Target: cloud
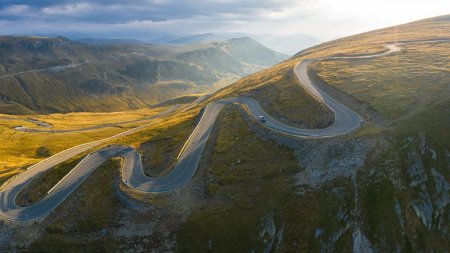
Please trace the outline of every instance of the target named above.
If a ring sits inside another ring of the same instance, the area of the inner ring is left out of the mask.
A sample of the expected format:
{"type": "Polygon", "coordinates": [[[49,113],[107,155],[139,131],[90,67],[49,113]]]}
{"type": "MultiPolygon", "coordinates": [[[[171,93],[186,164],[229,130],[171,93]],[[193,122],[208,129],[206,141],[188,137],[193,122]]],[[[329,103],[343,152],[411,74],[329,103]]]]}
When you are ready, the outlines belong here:
{"type": "Polygon", "coordinates": [[[42,1],[21,1],[21,5],[12,4],[8,5],[7,3],[13,1],[6,1],[6,5],[3,1],[0,5],[4,20],[15,20],[18,18],[37,17],[41,20],[76,21],[84,22],[85,21],[115,23],[123,23],[136,20],[147,20],[158,21],[174,19],[186,19],[201,16],[213,17],[216,16],[224,16],[243,15],[256,16],[262,13],[282,11],[284,9],[299,3],[299,1],[291,0],[249,0],[245,1],[237,0],[212,0],[208,1],[200,0],[146,0],[140,1],[134,0],[126,1],[115,1],[97,0],[85,2],[81,1],[42,1]],[[14,11],[14,6],[21,6],[27,9],[27,13],[14,11]]]}
{"type": "MultiPolygon", "coordinates": [[[[240,24],[269,20],[278,18],[287,10],[304,2],[308,2],[313,0],[208,0],[130,0],[126,1],[112,0],[68,0],[56,1],[44,0],[38,1],[30,0],[15,1],[3,0],[0,4],[0,32],[4,34],[15,33],[28,34],[34,31],[38,33],[60,33],[64,35],[71,33],[85,34],[89,36],[93,30],[107,31],[102,33],[109,37],[118,37],[126,34],[136,38],[149,38],[155,33],[195,33],[209,31],[219,31],[223,29],[235,27],[240,24]]],[[[96,32],[95,36],[101,35],[96,32]]]]}
{"type": "Polygon", "coordinates": [[[86,3],[75,3],[77,4],[60,5],[45,7],[40,10],[41,13],[45,15],[60,15],[79,16],[83,16],[89,14],[94,8],[95,7],[90,4],[86,3]]]}
{"type": "Polygon", "coordinates": [[[444,0],[298,0],[138,0],[0,0],[0,34],[37,34],[68,35],[117,38],[124,37],[148,39],[159,34],[181,33],[188,34],[210,32],[242,32],[284,34],[305,33],[325,40],[377,28],[442,14],[450,13],[450,1],[444,0]]]}
{"type": "Polygon", "coordinates": [[[19,15],[23,14],[28,11],[29,11],[29,6],[27,5],[10,5],[1,10],[3,15],[4,14],[15,15],[19,15]]]}

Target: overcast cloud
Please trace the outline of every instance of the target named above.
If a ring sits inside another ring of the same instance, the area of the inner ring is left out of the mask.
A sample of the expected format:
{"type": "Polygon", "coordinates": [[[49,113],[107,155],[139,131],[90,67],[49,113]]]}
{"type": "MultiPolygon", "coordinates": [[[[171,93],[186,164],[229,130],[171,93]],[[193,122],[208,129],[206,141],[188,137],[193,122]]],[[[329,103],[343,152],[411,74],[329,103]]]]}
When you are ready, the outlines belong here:
{"type": "Polygon", "coordinates": [[[450,0],[285,0],[188,0],[130,0],[126,1],[110,0],[64,0],[60,1],[44,0],[0,0],[0,34],[58,35],[84,37],[131,38],[148,39],[165,34],[190,34],[210,32],[218,33],[229,32],[265,33],[284,35],[303,33],[314,36],[322,40],[326,40],[382,27],[450,13],[450,0]]]}

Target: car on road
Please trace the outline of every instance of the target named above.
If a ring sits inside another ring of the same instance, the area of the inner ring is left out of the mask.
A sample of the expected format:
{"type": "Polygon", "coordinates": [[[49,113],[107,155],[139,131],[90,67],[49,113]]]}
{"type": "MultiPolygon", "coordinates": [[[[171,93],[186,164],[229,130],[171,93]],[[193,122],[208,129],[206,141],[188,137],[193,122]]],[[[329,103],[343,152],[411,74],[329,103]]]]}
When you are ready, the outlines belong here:
{"type": "Polygon", "coordinates": [[[263,123],[267,121],[266,120],[264,116],[259,116],[259,121],[263,123]]]}

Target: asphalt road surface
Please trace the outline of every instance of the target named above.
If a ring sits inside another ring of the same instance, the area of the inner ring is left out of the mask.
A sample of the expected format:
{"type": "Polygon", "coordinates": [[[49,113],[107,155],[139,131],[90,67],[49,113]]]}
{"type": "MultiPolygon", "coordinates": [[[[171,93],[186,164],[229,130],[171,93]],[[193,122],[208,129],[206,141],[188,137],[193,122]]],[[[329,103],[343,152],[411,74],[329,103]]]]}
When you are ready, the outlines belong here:
{"type": "MultiPolygon", "coordinates": [[[[80,145],[69,149],[55,155],[32,166],[25,171],[9,181],[0,190],[0,217],[10,221],[29,221],[38,220],[46,216],[60,204],[99,166],[106,160],[112,157],[120,156],[124,158],[122,173],[122,181],[131,188],[143,192],[164,192],[185,186],[196,172],[202,153],[214,124],[219,113],[225,105],[232,103],[238,103],[245,107],[252,117],[257,120],[260,116],[264,116],[266,120],[263,124],[270,129],[287,134],[307,138],[324,138],[346,134],[355,130],[360,126],[362,119],[358,114],[340,103],[316,87],[308,77],[307,70],[308,64],[315,60],[305,60],[296,65],[294,70],[301,84],[309,93],[329,107],[335,113],[335,119],[332,125],[323,129],[299,129],[279,122],[266,113],[255,100],[247,98],[231,98],[213,102],[208,104],[200,121],[178,155],[178,160],[173,170],[166,175],[158,178],[151,178],[146,176],[143,171],[140,154],[136,151],[129,147],[116,146],[108,147],[92,153],[83,159],[76,167],[51,189],[46,197],[39,202],[27,207],[20,207],[16,205],[15,200],[20,191],[36,177],[60,163],[111,139],[138,131],[153,123],[148,123],[144,125],[105,139],[80,145]]],[[[348,59],[371,58],[383,56],[397,52],[401,49],[395,45],[387,45],[388,51],[379,54],[323,58],[316,60],[339,59],[348,59]]],[[[162,114],[172,113],[171,111],[162,114]]]]}
{"type": "MultiPolygon", "coordinates": [[[[78,132],[91,130],[117,126],[126,124],[135,123],[146,121],[162,116],[160,114],[138,119],[120,122],[114,123],[109,123],[93,126],[75,129],[67,129],[63,130],[53,129],[48,129],[52,126],[47,123],[38,120],[29,118],[24,120],[33,123],[40,126],[45,128],[30,128],[23,126],[17,126],[12,129],[22,132],[27,132],[50,133],[59,133],[78,132]]],[[[196,106],[208,98],[210,94],[206,94],[201,96],[191,103],[191,105],[183,110],[183,112],[188,110],[196,106]]],[[[181,106],[177,105],[170,108],[163,113],[167,114],[174,111],[181,106]]],[[[0,119],[11,120],[17,120],[16,118],[8,117],[0,117],[0,119]]]]}
{"type": "MultiPolygon", "coordinates": [[[[83,182],[85,178],[80,178],[66,177],[61,180],[53,190],[64,188],[73,190],[69,191],[67,190],[61,191],[57,198],[53,197],[49,193],[41,202],[29,207],[19,207],[15,204],[15,200],[20,191],[26,187],[31,181],[43,173],[57,165],[77,155],[108,141],[137,132],[150,125],[156,122],[151,122],[141,126],[131,129],[110,137],[103,139],[83,144],[70,148],[52,156],[30,167],[25,171],[3,184],[0,190],[0,217],[4,218],[8,220],[19,221],[36,220],[46,215],[63,201],[77,186],[83,182]],[[66,194],[62,199],[62,192],[66,194]]],[[[80,162],[72,171],[85,170],[84,165],[80,162]]],[[[173,110],[170,109],[159,114],[159,118],[170,114],[173,110]]],[[[100,153],[105,157],[105,152],[101,150],[92,154],[100,153]]],[[[73,174],[78,176],[78,173],[73,174]]]]}

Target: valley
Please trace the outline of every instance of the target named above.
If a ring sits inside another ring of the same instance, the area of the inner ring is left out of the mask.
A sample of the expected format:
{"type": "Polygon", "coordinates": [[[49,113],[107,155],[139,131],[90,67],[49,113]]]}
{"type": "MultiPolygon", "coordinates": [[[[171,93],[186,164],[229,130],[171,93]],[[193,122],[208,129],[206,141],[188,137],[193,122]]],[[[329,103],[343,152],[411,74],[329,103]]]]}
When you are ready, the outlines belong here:
{"type": "Polygon", "coordinates": [[[64,38],[1,36],[0,41],[1,45],[0,52],[0,113],[12,114],[61,113],[86,111],[105,112],[139,109],[157,104],[176,97],[188,94],[211,92],[227,85],[241,77],[283,60],[287,57],[270,49],[247,37],[231,39],[227,41],[194,44],[182,46],[121,44],[117,45],[96,45],[84,44],[64,38]]]}
{"type": "MultiPolygon", "coordinates": [[[[324,43],[305,50],[271,67],[244,77],[206,96],[200,94],[181,97],[148,107],[148,101],[131,111],[109,112],[75,112],[67,114],[27,115],[2,115],[0,136],[8,142],[0,149],[3,165],[0,211],[6,221],[0,225],[2,251],[15,248],[39,251],[47,249],[75,251],[125,251],[131,247],[141,251],[186,252],[445,252],[450,246],[447,238],[450,227],[449,138],[449,63],[450,19],[447,15],[364,33],[324,43]],[[51,158],[39,157],[37,150],[44,144],[51,152],[42,152],[51,158]],[[31,131],[16,131],[13,126],[22,126],[31,131]],[[52,127],[38,126],[35,122],[44,122],[52,127]]],[[[125,66],[133,66],[127,75],[136,77],[147,73],[128,61],[125,66]]],[[[251,57],[236,49],[241,60],[251,57]]],[[[23,106],[34,114],[41,109],[23,106]]],[[[73,109],[58,109],[59,113],[73,109]]]]}

